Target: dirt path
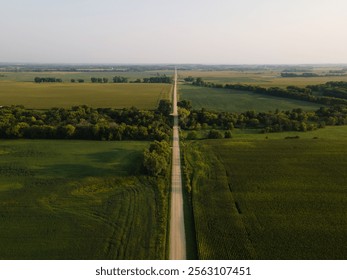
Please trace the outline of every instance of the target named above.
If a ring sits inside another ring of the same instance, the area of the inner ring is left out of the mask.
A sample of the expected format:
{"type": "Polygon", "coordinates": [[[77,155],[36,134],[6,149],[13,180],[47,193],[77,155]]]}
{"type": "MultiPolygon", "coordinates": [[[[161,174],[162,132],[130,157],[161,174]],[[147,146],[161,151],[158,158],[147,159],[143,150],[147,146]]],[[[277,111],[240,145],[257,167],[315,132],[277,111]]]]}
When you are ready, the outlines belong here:
{"type": "Polygon", "coordinates": [[[174,86],[173,95],[173,108],[174,124],[173,128],[172,169],[171,204],[170,236],[170,254],[169,258],[172,260],[182,260],[186,259],[186,243],[184,222],[183,205],[182,185],[180,156],[179,139],[178,114],[177,111],[177,70],[175,70],[174,86]]]}

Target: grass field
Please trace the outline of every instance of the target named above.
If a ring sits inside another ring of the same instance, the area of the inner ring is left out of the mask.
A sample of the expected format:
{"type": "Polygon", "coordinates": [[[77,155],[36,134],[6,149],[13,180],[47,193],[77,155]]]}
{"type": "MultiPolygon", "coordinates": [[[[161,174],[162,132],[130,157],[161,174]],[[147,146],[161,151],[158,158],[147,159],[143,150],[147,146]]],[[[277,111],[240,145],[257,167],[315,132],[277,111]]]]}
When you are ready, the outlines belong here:
{"type": "Polygon", "coordinates": [[[32,82],[15,82],[5,81],[0,83],[0,105],[23,105],[28,108],[43,109],[54,107],[58,107],[69,108],[76,105],[86,105],[96,108],[106,108],[110,107],[117,108],[123,108],[135,106],[140,109],[155,109],[160,99],[170,99],[169,95],[171,90],[171,85],[165,84],[89,84],[57,83],[51,84],[47,83],[41,84],[36,84],[32,82]]]}
{"type": "MultiPolygon", "coordinates": [[[[303,87],[310,85],[321,84],[325,83],[329,81],[347,81],[347,76],[315,77],[308,77],[282,78],[280,72],[280,71],[269,70],[267,71],[179,71],[179,78],[184,78],[190,76],[197,77],[201,77],[205,81],[223,84],[232,83],[239,83],[244,84],[257,85],[265,87],[286,87],[291,85],[303,87]]],[[[312,71],[318,74],[323,74],[322,69],[317,71],[312,71]]],[[[325,69],[323,70],[327,71],[330,69],[325,69]]]]}
{"type": "Polygon", "coordinates": [[[180,100],[189,100],[192,102],[193,108],[198,109],[205,108],[211,110],[233,112],[244,112],[250,110],[254,110],[263,112],[279,110],[290,110],[296,108],[301,108],[307,111],[318,109],[321,105],[303,101],[264,95],[242,91],[223,89],[206,88],[187,85],[180,85],[179,88],[180,100]]]}
{"type": "Polygon", "coordinates": [[[164,183],[138,174],[141,163],[142,150],[149,144],[145,142],[112,142],[21,140],[15,141],[8,140],[0,142],[0,259],[165,259],[165,252],[167,199],[167,190],[164,183]]]}
{"type": "Polygon", "coordinates": [[[293,135],[293,133],[284,133],[268,134],[268,139],[259,134],[240,134],[232,140],[209,140],[190,142],[185,149],[185,156],[190,165],[192,175],[193,201],[199,257],[203,259],[347,259],[347,199],[345,195],[347,178],[347,148],[344,140],[347,134],[347,127],[331,127],[312,132],[297,133],[301,139],[284,139],[284,137],[293,135]]]}

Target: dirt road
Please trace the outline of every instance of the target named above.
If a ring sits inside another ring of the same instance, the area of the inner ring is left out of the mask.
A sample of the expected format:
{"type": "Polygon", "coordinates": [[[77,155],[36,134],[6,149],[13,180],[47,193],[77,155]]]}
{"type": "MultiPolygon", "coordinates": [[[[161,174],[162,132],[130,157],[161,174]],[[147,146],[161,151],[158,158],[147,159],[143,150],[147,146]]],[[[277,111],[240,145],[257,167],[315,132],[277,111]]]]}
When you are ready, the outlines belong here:
{"type": "Polygon", "coordinates": [[[186,259],[186,243],[184,222],[183,203],[182,187],[181,170],[180,155],[179,138],[178,117],[177,106],[177,70],[175,70],[174,86],[173,95],[173,112],[174,120],[173,133],[172,164],[171,207],[170,234],[170,253],[169,258],[172,260],[182,260],[186,259]]]}

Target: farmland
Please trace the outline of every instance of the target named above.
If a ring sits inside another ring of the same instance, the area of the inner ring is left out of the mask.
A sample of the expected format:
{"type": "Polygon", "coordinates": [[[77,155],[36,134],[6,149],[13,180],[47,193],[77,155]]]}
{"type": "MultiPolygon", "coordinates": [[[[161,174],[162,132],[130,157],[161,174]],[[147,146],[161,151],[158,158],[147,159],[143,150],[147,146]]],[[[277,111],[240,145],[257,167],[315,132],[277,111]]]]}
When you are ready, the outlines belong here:
{"type": "Polygon", "coordinates": [[[346,186],[347,150],[344,139],[347,134],[347,127],[331,127],[316,131],[296,134],[300,139],[284,139],[288,136],[293,137],[293,133],[256,134],[236,133],[233,140],[210,140],[186,142],[185,155],[190,170],[194,213],[199,258],[204,259],[346,259],[347,249],[347,219],[345,214],[347,210],[347,201],[344,195],[346,186]]]}
{"type": "Polygon", "coordinates": [[[76,79],[74,80],[83,79],[87,83],[91,83],[91,77],[101,78],[103,77],[108,78],[110,82],[114,76],[120,76],[128,78],[131,81],[148,77],[154,77],[158,75],[172,75],[172,70],[162,71],[140,71],[128,72],[118,71],[112,72],[94,71],[82,72],[74,71],[70,72],[58,71],[53,71],[33,72],[25,70],[21,72],[1,72],[0,81],[25,82],[30,82],[34,81],[34,78],[38,76],[43,77],[54,77],[59,78],[63,80],[63,82],[70,82],[71,79],[76,79]]]}
{"type": "MultiPolygon", "coordinates": [[[[164,137],[172,132],[151,115],[161,113],[130,110],[95,110],[95,108],[129,108],[133,106],[145,110],[156,109],[160,99],[170,99],[171,84],[121,83],[90,83],[90,76],[110,79],[117,74],[132,79],[156,76],[157,72],[144,71],[119,73],[101,72],[20,72],[4,73],[0,79],[0,105],[23,104],[26,108],[2,108],[4,135],[8,138],[38,138],[37,127],[53,128],[53,139],[86,139],[111,140],[140,139],[144,141],[1,140],[0,147],[0,221],[2,228],[0,235],[0,258],[7,259],[165,259],[167,239],[168,183],[165,176],[146,176],[141,165],[143,150],[150,145],[144,139],[158,139],[152,135],[158,127],[163,129],[164,137]],[[62,78],[62,83],[33,83],[34,76],[62,78]],[[79,105],[86,105],[93,108],[81,107],[70,110],[48,110],[53,107],[68,108],[79,105]],[[70,83],[69,79],[85,79],[86,83],[70,83]],[[119,134],[117,129],[126,126],[125,134],[119,134]]],[[[192,202],[193,210],[187,202],[184,209],[191,217],[185,221],[188,232],[188,258],[213,259],[345,259],[347,239],[346,199],[342,195],[345,191],[347,149],[343,141],[347,136],[347,129],[342,126],[331,126],[303,133],[296,131],[260,134],[265,122],[252,126],[258,114],[241,118],[235,114],[229,121],[234,126],[219,126],[217,113],[205,112],[195,125],[186,118],[187,127],[181,126],[183,139],[192,131],[197,133],[196,139],[206,138],[212,128],[224,133],[226,128],[232,133],[232,139],[184,141],[185,168],[189,176],[185,179],[193,193],[185,197],[192,202]]],[[[321,84],[329,80],[344,80],[344,77],[281,78],[278,70],[257,71],[180,71],[181,79],[179,86],[180,100],[191,100],[194,110],[204,108],[214,111],[236,113],[251,111],[262,112],[300,108],[306,111],[314,111],[323,105],[298,100],[235,90],[193,86],[185,84],[182,78],[190,75],[218,83],[240,83],[284,87],[291,85],[321,84]]],[[[309,126],[314,122],[306,113],[298,111],[292,122],[305,120],[309,126]]],[[[339,110],[328,114],[336,114],[336,124],[342,124],[344,115],[339,110]]],[[[279,112],[282,125],[292,115],[279,112]]],[[[275,115],[266,114],[268,120],[278,120],[275,115]]],[[[166,110],[159,120],[168,121],[166,110]]],[[[162,69],[159,74],[170,74],[162,69]]]]}
{"type": "MultiPolygon", "coordinates": [[[[233,83],[256,85],[264,87],[277,87],[298,86],[303,87],[309,85],[322,84],[331,81],[347,81],[347,75],[337,76],[304,77],[281,77],[281,73],[285,68],[278,69],[269,67],[268,69],[260,68],[262,69],[248,70],[231,70],[227,71],[225,70],[221,71],[211,70],[194,70],[180,71],[180,77],[183,78],[190,76],[197,77],[201,77],[204,81],[222,84],[233,83]]],[[[327,67],[321,67],[308,70],[319,75],[324,75],[337,68],[327,67]]]]}
{"type": "Polygon", "coordinates": [[[47,109],[53,107],[69,108],[73,106],[81,105],[85,105],[96,108],[128,108],[134,106],[140,109],[155,109],[160,99],[169,99],[169,94],[171,89],[171,85],[163,84],[98,84],[84,83],[80,84],[70,83],[42,84],[36,84],[32,82],[18,82],[4,81],[0,83],[0,105],[23,105],[28,108],[37,109],[47,109]]]}
{"type": "Polygon", "coordinates": [[[143,149],[148,146],[148,142],[111,142],[36,140],[2,140],[0,144],[0,221],[1,225],[0,238],[1,259],[165,259],[167,191],[163,180],[143,176],[141,170],[141,157],[143,149]]]}
{"type": "Polygon", "coordinates": [[[185,100],[191,100],[193,108],[198,109],[204,108],[211,110],[230,112],[244,112],[250,110],[262,111],[263,112],[279,110],[290,110],[296,108],[301,108],[307,111],[318,109],[320,106],[316,104],[308,102],[290,99],[271,96],[267,96],[259,94],[242,91],[223,89],[219,89],[199,87],[188,85],[181,85],[179,89],[180,95],[180,99],[185,100]]]}

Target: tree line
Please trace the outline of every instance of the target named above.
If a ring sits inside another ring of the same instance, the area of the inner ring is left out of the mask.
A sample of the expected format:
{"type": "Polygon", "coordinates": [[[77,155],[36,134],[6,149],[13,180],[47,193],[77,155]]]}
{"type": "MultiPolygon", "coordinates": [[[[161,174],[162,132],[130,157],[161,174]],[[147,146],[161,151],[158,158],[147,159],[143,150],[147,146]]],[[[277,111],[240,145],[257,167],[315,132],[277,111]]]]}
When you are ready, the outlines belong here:
{"type": "MultiPolygon", "coordinates": [[[[127,82],[134,83],[169,83],[169,84],[173,82],[172,77],[169,77],[165,75],[160,75],[162,76],[148,77],[150,78],[137,79],[133,81],[128,81],[130,80],[126,77],[120,76],[115,76],[112,78],[112,82],[115,83],[129,83],[127,82]]],[[[34,80],[35,83],[61,83],[64,81],[63,80],[59,78],[49,77],[35,77],[34,80]]],[[[110,80],[106,77],[91,77],[90,79],[91,83],[108,83],[110,80]]],[[[83,79],[70,79],[71,83],[76,83],[74,82],[83,83],[86,81],[83,79]]]]}
{"type": "Polygon", "coordinates": [[[76,82],[80,83],[84,83],[86,81],[83,79],[76,79],[78,80],[74,79],[69,80],[72,82],[70,83],[76,83],[76,82]]]}
{"type": "Polygon", "coordinates": [[[325,96],[336,98],[345,99],[347,99],[347,82],[342,82],[344,81],[336,82],[333,81],[318,85],[313,85],[306,87],[314,91],[318,92],[325,96]]]}
{"type": "Polygon", "coordinates": [[[102,77],[104,78],[100,78],[92,77],[91,80],[92,83],[108,83],[108,78],[102,77]]]}
{"type": "Polygon", "coordinates": [[[305,72],[300,74],[291,72],[290,73],[286,72],[282,72],[281,75],[281,77],[317,77],[321,76],[317,74],[312,72],[305,72]]]}
{"type": "Polygon", "coordinates": [[[73,139],[114,141],[129,140],[165,140],[169,141],[171,134],[171,119],[159,108],[154,111],[148,111],[132,108],[119,110],[108,108],[100,108],[96,109],[86,106],[75,106],[70,109],[58,108],[54,108],[47,110],[31,110],[27,109],[22,106],[12,106],[0,108],[0,138],[5,139],[16,139],[20,138],[37,139],[73,139]]]}
{"type": "MultiPolygon", "coordinates": [[[[243,113],[219,112],[209,111],[205,109],[196,110],[192,109],[189,101],[182,101],[179,103],[180,121],[180,125],[182,129],[188,130],[219,129],[227,131],[231,131],[235,128],[251,128],[260,129],[262,133],[288,131],[308,131],[327,126],[340,125],[347,125],[347,107],[340,105],[329,107],[323,107],[313,112],[306,112],[299,108],[297,109],[282,111],[277,110],[273,112],[257,112],[253,110],[247,111],[243,113]]],[[[222,138],[221,134],[218,137],[214,131],[209,138],[222,138]]],[[[229,139],[229,133],[224,136],[229,139]]]]}
{"type": "Polygon", "coordinates": [[[314,95],[313,90],[315,86],[309,86],[302,88],[295,86],[289,86],[286,88],[272,87],[266,88],[258,86],[249,85],[243,84],[219,84],[210,82],[206,82],[201,79],[203,78],[195,78],[191,84],[197,86],[207,87],[214,88],[227,89],[245,91],[252,92],[260,94],[293,99],[316,103],[330,106],[335,105],[347,105],[347,100],[333,95],[328,96],[328,94],[324,96],[314,95]]]}
{"type": "Polygon", "coordinates": [[[302,77],[306,78],[313,77],[328,77],[341,76],[345,76],[345,72],[343,71],[329,71],[329,73],[320,75],[316,73],[310,72],[306,72],[298,74],[299,73],[295,73],[289,72],[291,73],[286,72],[282,72],[281,75],[281,77],[287,78],[287,77],[291,78],[292,77],[302,77]]]}
{"type": "Polygon", "coordinates": [[[35,77],[34,80],[35,83],[61,83],[63,82],[62,79],[53,77],[35,77]]]}

